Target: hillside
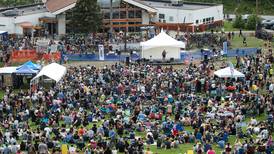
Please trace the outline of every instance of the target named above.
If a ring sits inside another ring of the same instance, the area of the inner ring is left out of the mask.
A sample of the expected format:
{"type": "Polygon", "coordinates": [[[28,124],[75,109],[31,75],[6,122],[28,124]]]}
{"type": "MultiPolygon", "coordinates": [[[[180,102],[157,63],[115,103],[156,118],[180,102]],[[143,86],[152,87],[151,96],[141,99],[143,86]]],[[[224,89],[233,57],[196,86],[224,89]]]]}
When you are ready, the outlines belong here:
{"type": "MultiPolygon", "coordinates": [[[[185,0],[183,1],[196,2],[202,2],[215,3],[224,4],[224,12],[227,13],[233,13],[247,14],[251,14],[256,12],[256,0],[185,0]]],[[[274,15],[274,0],[258,0],[259,4],[258,6],[259,14],[272,15],[274,15]]]]}

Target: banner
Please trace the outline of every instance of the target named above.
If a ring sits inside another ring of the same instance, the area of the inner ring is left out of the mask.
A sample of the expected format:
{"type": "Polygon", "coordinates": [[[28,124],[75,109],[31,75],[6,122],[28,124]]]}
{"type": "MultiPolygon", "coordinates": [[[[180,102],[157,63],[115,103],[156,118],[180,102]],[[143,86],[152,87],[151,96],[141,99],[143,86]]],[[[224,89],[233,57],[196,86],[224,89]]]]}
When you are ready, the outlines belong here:
{"type": "Polygon", "coordinates": [[[228,44],[225,40],[225,42],[223,42],[223,55],[227,55],[228,49],[228,44]]]}
{"type": "Polygon", "coordinates": [[[102,45],[98,45],[99,53],[99,60],[103,61],[104,59],[104,46],[102,45]]]}

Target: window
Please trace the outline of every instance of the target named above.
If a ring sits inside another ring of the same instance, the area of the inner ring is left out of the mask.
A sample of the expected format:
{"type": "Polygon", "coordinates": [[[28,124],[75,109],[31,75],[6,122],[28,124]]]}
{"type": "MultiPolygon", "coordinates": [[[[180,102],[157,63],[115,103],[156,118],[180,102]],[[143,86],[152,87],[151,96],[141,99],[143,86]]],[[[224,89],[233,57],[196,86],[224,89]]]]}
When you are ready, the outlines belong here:
{"type": "Polygon", "coordinates": [[[104,13],[104,19],[110,19],[110,13],[104,13]]]}
{"type": "Polygon", "coordinates": [[[119,12],[113,12],[113,19],[119,19],[119,12]]]}
{"type": "Polygon", "coordinates": [[[199,20],[196,20],[196,24],[199,24],[199,20]]]}
{"type": "Polygon", "coordinates": [[[137,10],[136,13],[136,18],[142,18],[142,11],[141,10],[137,10]]]}
{"type": "Polygon", "coordinates": [[[126,17],[126,11],[121,11],[120,14],[120,19],[125,19],[126,17]]]}
{"type": "Polygon", "coordinates": [[[159,18],[161,19],[165,19],[165,14],[159,14],[159,18]]]}
{"type": "Polygon", "coordinates": [[[173,16],[170,16],[169,19],[169,21],[174,21],[174,20],[173,16]]]}
{"type": "Polygon", "coordinates": [[[206,23],[210,23],[210,18],[206,18],[206,23]]]}
{"type": "Polygon", "coordinates": [[[134,11],[129,11],[128,14],[129,19],[130,18],[134,18],[135,16],[135,15],[134,11]]]}

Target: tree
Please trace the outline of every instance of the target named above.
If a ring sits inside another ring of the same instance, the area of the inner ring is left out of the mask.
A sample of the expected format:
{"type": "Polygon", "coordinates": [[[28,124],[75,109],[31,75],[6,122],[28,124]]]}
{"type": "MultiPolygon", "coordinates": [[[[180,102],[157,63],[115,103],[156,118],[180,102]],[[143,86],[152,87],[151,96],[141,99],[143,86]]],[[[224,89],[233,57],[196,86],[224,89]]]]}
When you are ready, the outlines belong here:
{"type": "Polygon", "coordinates": [[[102,17],[100,8],[97,2],[97,0],[78,0],[76,4],[75,8],[72,9],[69,16],[69,23],[68,27],[75,33],[87,33],[96,32],[101,28],[102,22],[102,17]]]}
{"type": "Polygon", "coordinates": [[[256,22],[257,20],[259,25],[260,23],[260,21],[258,17],[254,14],[249,16],[248,17],[246,25],[246,29],[251,30],[256,30],[256,25],[257,23],[256,22]]]}
{"type": "Polygon", "coordinates": [[[236,28],[244,28],[245,27],[245,23],[243,19],[242,20],[242,15],[236,15],[236,18],[233,24],[233,27],[236,28]]]}

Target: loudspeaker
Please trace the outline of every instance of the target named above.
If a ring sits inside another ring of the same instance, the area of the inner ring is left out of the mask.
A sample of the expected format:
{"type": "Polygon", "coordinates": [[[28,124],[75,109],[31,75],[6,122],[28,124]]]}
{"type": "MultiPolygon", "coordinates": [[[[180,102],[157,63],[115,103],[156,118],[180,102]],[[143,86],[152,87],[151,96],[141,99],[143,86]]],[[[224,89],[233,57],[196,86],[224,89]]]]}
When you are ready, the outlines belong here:
{"type": "Polygon", "coordinates": [[[130,58],[128,57],[126,57],[126,65],[129,66],[130,62],[130,58]]]}

